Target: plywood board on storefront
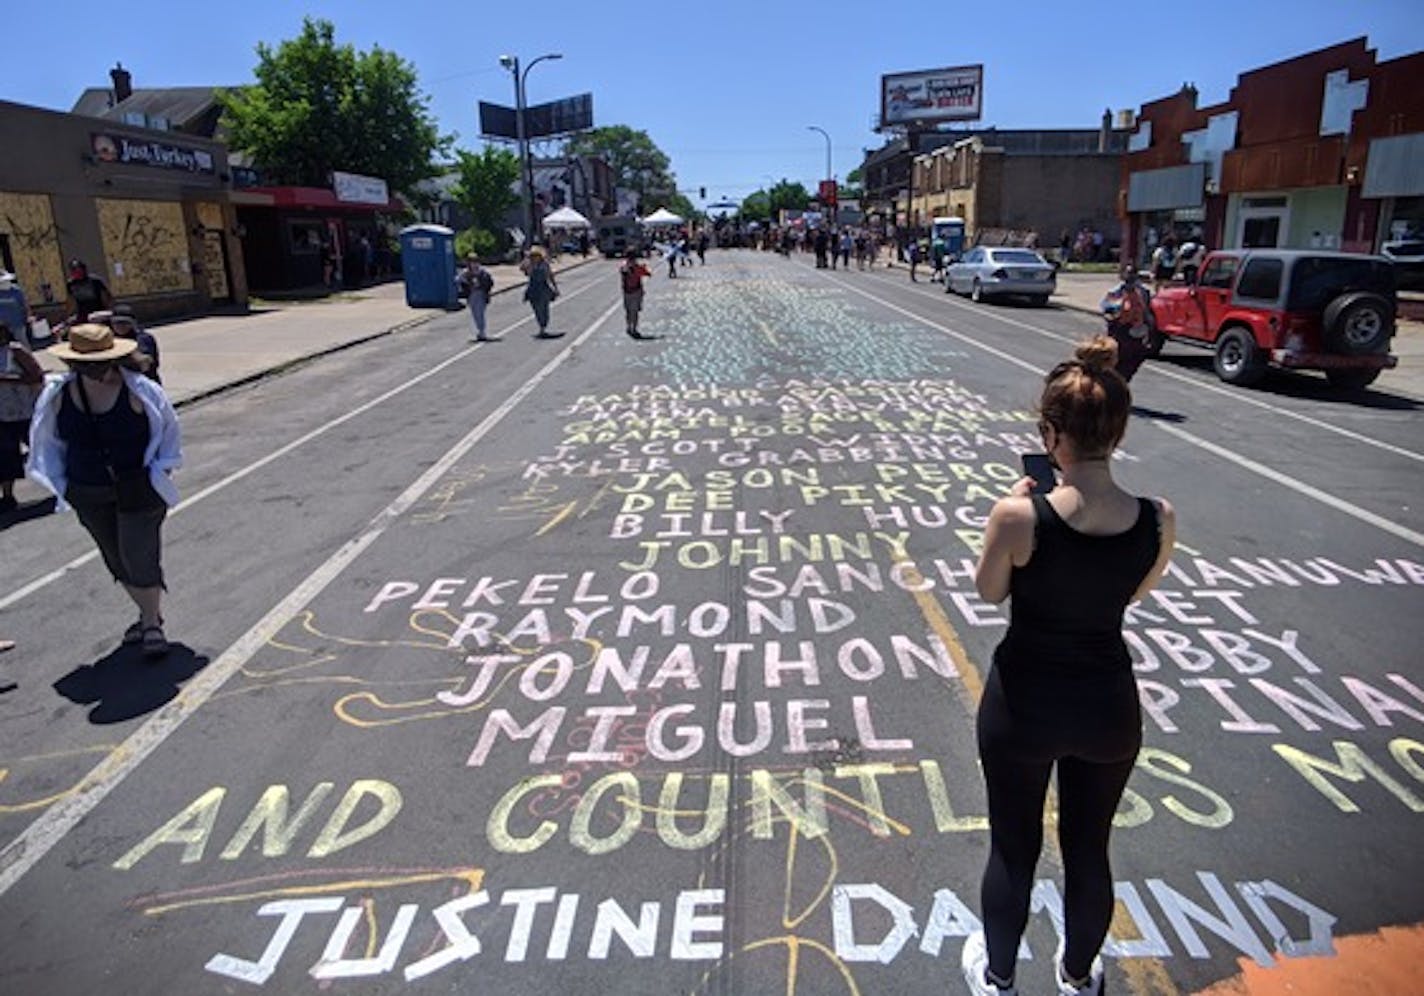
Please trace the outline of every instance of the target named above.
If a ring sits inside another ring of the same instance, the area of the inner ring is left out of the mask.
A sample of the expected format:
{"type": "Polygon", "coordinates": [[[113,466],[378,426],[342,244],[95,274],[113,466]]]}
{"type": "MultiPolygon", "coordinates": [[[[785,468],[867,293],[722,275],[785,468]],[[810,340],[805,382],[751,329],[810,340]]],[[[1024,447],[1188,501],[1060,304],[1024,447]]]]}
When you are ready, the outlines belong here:
{"type": "Polygon", "coordinates": [[[174,202],[104,199],[95,199],[111,291],[118,298],[163,293],[191,291],[193,287],[187,238],[181,205],[174,202]]]}

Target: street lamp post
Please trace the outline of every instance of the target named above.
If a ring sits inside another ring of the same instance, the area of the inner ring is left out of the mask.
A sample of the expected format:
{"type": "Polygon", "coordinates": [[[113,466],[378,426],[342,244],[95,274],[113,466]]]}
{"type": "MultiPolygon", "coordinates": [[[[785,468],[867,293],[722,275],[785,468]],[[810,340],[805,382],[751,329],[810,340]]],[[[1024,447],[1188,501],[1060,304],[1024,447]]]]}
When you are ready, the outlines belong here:
{"type": "MultiPolygon", "coordinates": [[[[830,135],[826,130],[818,126],[812,125],[807,129],[820,133],[826,141],[826,166],[825,179],[834,182],[832,159],[832,144],[830,135]]],[[[831,206],[830,217],[831,222],[834,226],[837,211],[837,206],[834,202],[831,206]]]]}
{"type": "Polygon", "coordinates": [[[511,72],[514,79],[516,103],[516,130],[523,184],[522,211],[523,219],[527,225],[525,240],[527,246],[538,238],[538,220],[534,215],[532,166],[526,124],[526,84],[528,73],[541,61],[562,59],[562,53],[549,53],[535,58],[521,71],[518,56],[500,55],[500,65],[511,72]]]}

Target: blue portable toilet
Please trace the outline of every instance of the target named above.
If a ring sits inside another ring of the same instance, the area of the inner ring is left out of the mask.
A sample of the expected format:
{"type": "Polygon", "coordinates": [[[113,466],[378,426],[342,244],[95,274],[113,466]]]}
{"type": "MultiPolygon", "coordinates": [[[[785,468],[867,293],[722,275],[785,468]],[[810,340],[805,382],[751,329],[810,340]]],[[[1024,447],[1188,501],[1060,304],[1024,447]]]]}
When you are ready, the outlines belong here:
{"type": "Polygon", "coordinates": [[[419,224],[406,227],[400,233],[400,238],[406,302],[411,307],[443,308],[449,310],[458,309],[458,298],[454,279],[455,273],[454,231],[448,227],[432,224],[419,224]]]}

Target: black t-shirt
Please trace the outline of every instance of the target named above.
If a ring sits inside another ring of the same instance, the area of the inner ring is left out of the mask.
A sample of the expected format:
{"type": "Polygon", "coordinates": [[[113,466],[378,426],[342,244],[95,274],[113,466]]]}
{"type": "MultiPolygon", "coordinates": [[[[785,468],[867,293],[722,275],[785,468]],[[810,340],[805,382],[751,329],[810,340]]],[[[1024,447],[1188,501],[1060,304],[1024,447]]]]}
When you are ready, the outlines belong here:
{"type": "Polygon", "coordinates": [[[1009,629],[996,654],[996,659],[1009,664],[1022,676],[1031,673],[1041,677],[1083,677],[1115,671],[1130,671],[1131,661],[1121,633],[1123,614],[1138,586],[1156,561],[1161,542],[1156,505],[1149,499],[1139,498],[1139,514],[1133,526],[1121,533],[1101,536],[1080,533],[1066,523],[1043,495],[1034,495],[1035,545],[1029,562],[1011,573],[1011,620],[1009,629]]]}
{"type": "Polygon", "coordinates": [[[103,280],[91,276],[72,280],[67,283],[67,290],[76,303],[76,310],[81,321],[87,320],[90,312],[103,309],[103,301],[109,292],[103,280]]]}

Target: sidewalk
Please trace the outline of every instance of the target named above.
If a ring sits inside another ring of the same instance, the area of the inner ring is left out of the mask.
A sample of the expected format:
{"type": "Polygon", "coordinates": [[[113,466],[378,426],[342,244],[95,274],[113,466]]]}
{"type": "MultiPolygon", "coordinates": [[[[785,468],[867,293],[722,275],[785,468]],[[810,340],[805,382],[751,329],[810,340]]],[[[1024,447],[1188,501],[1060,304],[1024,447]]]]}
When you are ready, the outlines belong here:
{"type": "MultiPolygon", "coordinates": [[[[165,391],[176,405],[183,405],[261,377],[296,362],[319,356],[401,330],[411,328],[454,312],[409,308],[404,301],[404,284],[398,281],[313,301],[259,302],[246,315],[202,317],[159,326],[151,330],[159,342],[165,391]]],[[[487,266],[495,281],[494,295],[523,290],[525,277],[514,264],[487,266]]],[[[552,267],[557,274],[601,258],[563,255],[552,267]]],[[[41,350],[35,355],[47,371],[63,370],[63,364],[41,350]]]]}
{"type": "MultiPolygon", "coordinates": [[[[1398,323],[1396,335],[1391,346],[1391,351],[1399,360],[1397,367],[1383,372],[1375,385],[1376,389],[1389,392],[1404,393],[1416,398],[1424,399],[1424,322],[1402,319],[1398,323]]],[[[1059,274],[1052,302],[1062,307],[1098,316],[1100,302],[1109,290],[1117,284],[1118,278],[1111,274],[1084,274],[1068,272],[1059,274]]]]}

